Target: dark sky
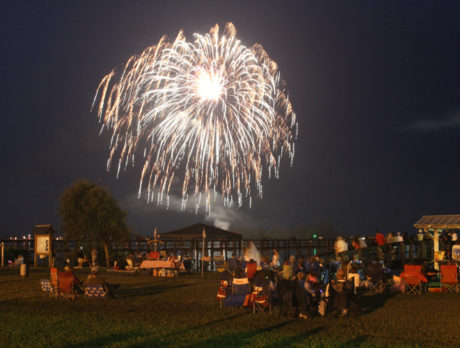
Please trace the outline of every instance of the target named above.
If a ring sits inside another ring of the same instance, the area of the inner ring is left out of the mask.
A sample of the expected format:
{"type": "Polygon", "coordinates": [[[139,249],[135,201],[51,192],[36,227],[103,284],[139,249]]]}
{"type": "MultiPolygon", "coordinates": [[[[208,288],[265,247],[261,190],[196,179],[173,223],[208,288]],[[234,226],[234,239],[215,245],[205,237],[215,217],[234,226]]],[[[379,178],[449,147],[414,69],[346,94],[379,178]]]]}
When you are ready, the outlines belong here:
{"type": "Polygon", "coordinates": [[[231,228],[292,228],[312,225],[326,219],[349,234],[373,234],[377,228],[383,231],[412,231],[411,225],[422,215],[460,213],[460,1],[359,1],[351,2],[243,1],[81,1],[4,1],[1,10],[2,41],[1,70],[1,138],[2,236],[27,234],[33,225],[48,223],[59,226],[56,209],[61,191],[78,178],[86,178],[106,186],[128,213],[128,221],[137,233],[147,235],[156,224],[161,232],[201,221],[211,223],[228,222],[231,228]],[[249,47],[258,41],[279,65],[282,76],[287,84],[300,129],[293,168],[283,162],[279,180],[264,180],[264,198],[254,199],[252,208],[224,209],[217,205],[211,216],[167,209],[136,200],[140,165],[130,169],[117,180],[114,172],[106,172],[109,140],[107,133],[100,136],[96,114],[89,109],[97,86],[103,76],[160,39],[164,33],[173,39],[182,28],[189,39],[194,32],[205,33],[216,23],[222,26],[230,21],[236,25],[239,39],[249,47]]]}

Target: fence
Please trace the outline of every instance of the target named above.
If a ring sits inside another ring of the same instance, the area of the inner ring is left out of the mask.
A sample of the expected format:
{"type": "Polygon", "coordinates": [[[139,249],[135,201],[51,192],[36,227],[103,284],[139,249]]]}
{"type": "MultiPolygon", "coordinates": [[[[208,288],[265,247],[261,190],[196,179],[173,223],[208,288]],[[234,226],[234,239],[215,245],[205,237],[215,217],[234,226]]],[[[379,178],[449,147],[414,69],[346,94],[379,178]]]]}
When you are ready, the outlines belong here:
{"type": "MultiPolygon", "coordinates": [[[[250,241],[254,243],[263,256],[271,259],[273,249],[278,249],[281,261],[286,260],[292,255],[299,257],[309,257],[316,256],[328,259],[334,255],[334,247],[335,239],[314,238],[316,239],[260,239],[227,241],[223,240],[205,240],[205,255],[210,256],[211,260],[218,258],[227,259],[234,255],[239,258],[250,241]]],[[[433,244],[431,239],[425,239],[421,242],[413,241],[409,243],[394,243],[385,245],[385,259],[389,262],[397,260],[404,264],[408,262],[413,263],[414,259],[433,260],[433,244]]],[[[202,257],[203,240],[166,240],[159,244],[158,249],[168,255],[180,255],[192,259],[197,266],[202,257]]],[[[19,240],[3,240],[5,251],[5,260],[12,257],[16,257],[20,251],[27,260],[32,260],[34,251],[34,239],[21,239],[19,240]]],[[[54,255],[69,253],[69,251],[82,252],[90,250],[92,241],[77,241],[53,240],[54,255]]],[[[112,245],[112,252],[120,254],[143,253],[152,250],[147,240],[131,240],[126,242],[112,245]]],[[[378,256],[373,237],[366,240],[368,247],[360,250],[360,259],[371,260],[378,256]]],[[[350,259],[357,251],[351,250],[351,240],[348,255],[350,259]]],[[[209,266],[214,269],[213,262],[209,266]]]]}

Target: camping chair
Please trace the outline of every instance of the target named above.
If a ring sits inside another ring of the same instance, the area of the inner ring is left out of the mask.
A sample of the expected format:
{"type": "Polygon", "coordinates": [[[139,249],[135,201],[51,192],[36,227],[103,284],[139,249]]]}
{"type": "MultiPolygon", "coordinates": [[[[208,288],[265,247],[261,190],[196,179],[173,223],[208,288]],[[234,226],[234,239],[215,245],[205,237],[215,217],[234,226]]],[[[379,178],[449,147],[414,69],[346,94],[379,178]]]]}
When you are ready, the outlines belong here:
{"type": "Polygon", "coordinates": [[[230,273],[234,274],[235,271],[237,267],[237,261],[239,260],[235,259],[237,258],[227,259],[227,269],[230,273]]]}
{"type": "Polygon", "coordinates": [[[54,288],[51,284],[49,279],[40,279],[41,288],[43,293],[43,295],[48,295],[50,296],[54,294],[54,288]]]}
{"type": "Polygon", "coordinates": [[[253,315],[258,311],[264,314],[267,307],[270,315],[271,311],[272,301],[270,287],[270,279],[267,277],[262,275],[262,276],[254,278],[254,290],[252,294],[253,315]]]}
{"type": "Polygon", "coordinates": [[[69,297],[74,299],[75,297],[74,284],[74,277],[72,273],[70,272],[62,272],[58,271],[58,295],[64,297],[69,297]]]}
{"type": "Polygon", "coordinates": [[[226,306],[233,307],[240,307],[244,305],[246,301],[246,297],[250,295],[250,286],[249,282],[247,278],[234,278],[232,285],[232,294],[225,298],[223,302],[226,306]]]}
{"type": "Polygon", "coordinates": [[[367,286],[370,291],[374,291],[380,294],[384,291],[385,287],[385,277],[382,265],[380,263],[374,262],[370,264],[369,264],[367,268],[367,271],[365,276],[367,281],[367,286]]]}
{"type": "Polygon", "coordinates": [[[457,276],[457,266],[455,265],[441,265],[440,273],[440,277],[441,289],[447,288],[445,289],[449,292],[458,292],[459,290],[459,284],[457,276]]]}
{"type": "Polygon", "coordinates": [[[408,293],[421,294],[422,290],[422,284],[427,282],[427,280],[421,273],[421,265],[404,265],[404,272],[400,274],[403,287],[403,293],[408,293]]]}
{"type": "Polygon", "coordinates": [[[217,294],[217,299],[219,302],[219,307],[222,308],[222,304],[224,299],[230,294],[232,290],[232,286],[233,276],[228,270],[222,272],[220,278],[220,282],[221,284],[217,294]]]}
{"type": "Polygon", "coordinates": [[[246,265],[246,271],[247,277],[251,282],[254,278],[254,276],[257,271],[257,263],[255,262],[248,262],[246,265]]]}
{"type": "Polygon", "coordinates": [[[84,298],[86,299],[91,298],[102,298],[106,300],[108,292],[104,288],[102,284],[89,284],[85,286],[84,298]]]}
{"type": "Polygon", "coordinates": [[[226,268],[225,261],[223,260],[215,259],[215,267],[218,272],[222,272],[226,270],[226,268]]]}

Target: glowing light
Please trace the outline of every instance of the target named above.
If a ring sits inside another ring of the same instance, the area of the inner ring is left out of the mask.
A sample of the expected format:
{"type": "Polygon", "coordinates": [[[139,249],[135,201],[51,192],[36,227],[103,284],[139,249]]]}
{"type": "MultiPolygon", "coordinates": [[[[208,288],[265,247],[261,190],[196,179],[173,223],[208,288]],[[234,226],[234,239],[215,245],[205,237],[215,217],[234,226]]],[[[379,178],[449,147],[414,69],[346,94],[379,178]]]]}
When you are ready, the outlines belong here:
{"type": "Polygon", "coordinates": [[[181,30],[172,43],[163,36],[156,46],[149,47],[140,54],[129,59],[120,73],[113,71],[102,79],[96,94],[93,105],[98,104],[98,116],[103,129],[111,132],[110,152],[107,167],[109,171],[116,159],[117,176],[130,165],[135,166],[135,156],[141,155],[142,166],[138,193],[139,197],[144,196],[148,202],[169,203],[169,193],[181,195],[184,209],[190,196],[195,196],[197,210],[203,197],[208,212],[213,198],[219,191],[228,207],[234,204],[241,206],[246,199],[251,203],[251,195],[262,197],[262,178],[265,167],[269,176],[279,177],[280,163],[283,155],[287,155],[292,165],[297,127],[296,118],[279,73],[278,66],[268,55],[259,43],[247,48],[236,37],[236,28],[229,22],[221,34],[217,24],[206,35],[194,34],[192,43],[187,41],[181,30]]]}
{"type": "Polygon", "coordinates": [[[215,101],[219,99],[222,93],[223,87],[219,78],[215,73],[209,72],[201,71],[198,77],[198,82],[197,80],[198,88],[198,93],[201,97],[202,100],[213,100],[215,101]]]}

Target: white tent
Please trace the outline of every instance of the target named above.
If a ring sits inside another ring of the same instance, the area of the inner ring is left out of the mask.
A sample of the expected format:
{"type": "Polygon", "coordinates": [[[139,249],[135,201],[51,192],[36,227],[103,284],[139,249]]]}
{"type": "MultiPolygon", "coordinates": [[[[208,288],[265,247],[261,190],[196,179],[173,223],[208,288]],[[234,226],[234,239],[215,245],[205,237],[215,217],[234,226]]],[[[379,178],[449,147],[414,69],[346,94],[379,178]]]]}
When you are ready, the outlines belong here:
{"type": "Polygon", "coordinates": [[[257,262],[257,265],[260,265],[261,259],[262,259],[260,251],[257,248],[254,243],[255,242],[250,241],[248,244],[248,245],[244,252],[243,257],[246,262],[250,261],[251,259],[257,262]]]}

